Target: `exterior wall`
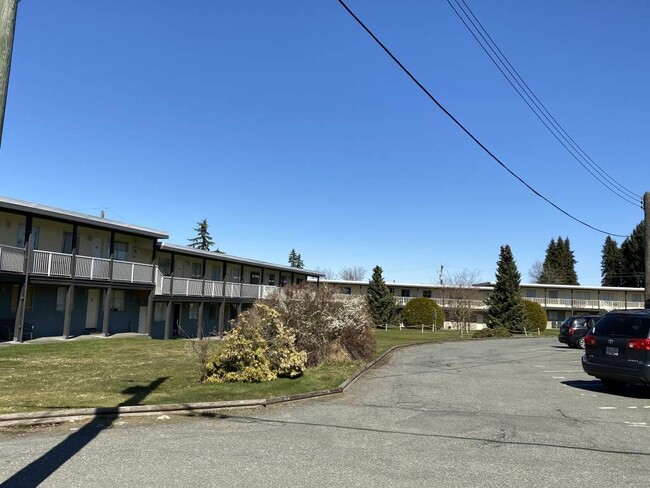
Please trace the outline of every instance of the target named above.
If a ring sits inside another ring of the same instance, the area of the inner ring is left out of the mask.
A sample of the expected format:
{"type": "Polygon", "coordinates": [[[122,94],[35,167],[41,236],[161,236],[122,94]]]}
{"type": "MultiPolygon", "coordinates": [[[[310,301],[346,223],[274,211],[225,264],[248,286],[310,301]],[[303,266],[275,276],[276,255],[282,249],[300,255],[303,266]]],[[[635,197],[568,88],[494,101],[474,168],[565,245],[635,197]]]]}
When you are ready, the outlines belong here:
{"type": "Polygon", "coordinates": [[[0,212],[0,244],[17,247],[18,241],[18,229],[20,224],[25,224],[26,220],[24,216],[6,212],[0,212]]]}
{"type": "Polygon", "coordinates": [[[65,231],[66,232],[72,233],[72,225],[49,220],[34,218],[32,224],[33,227],[38,227],[38,243],[35,243],[34,248],[40,250],[55,252],[64,252],[63,245],[65,231]]]}
{"type": "Polygon", "coordinates": [[[77,254],[84,256],[88,256],[104,258],[108,258],[110,253],[110,232],[108,231],[80,226],[78,228],[78,244],[77,254]]]}
{"type": "Polygon", "coordinates": [[[145,264],[150,264],[152,260],[154,240],[152,239],[119,233],[115,233],[115,242],[125,242],[128,248],[127,252],[128,254],[127,261],[145,264]]]}

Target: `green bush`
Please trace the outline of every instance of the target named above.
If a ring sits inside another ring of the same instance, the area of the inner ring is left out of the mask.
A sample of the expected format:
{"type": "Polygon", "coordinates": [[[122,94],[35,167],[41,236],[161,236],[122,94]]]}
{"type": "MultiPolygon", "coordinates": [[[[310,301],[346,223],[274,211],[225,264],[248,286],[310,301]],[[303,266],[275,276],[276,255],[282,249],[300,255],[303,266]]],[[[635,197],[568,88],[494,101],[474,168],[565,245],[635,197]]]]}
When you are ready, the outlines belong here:
{"type": "Polygon", "coordinates": [[[510,337],[512,334],[505,328],[502,327],[498,328],[493,328],[495,329],[487,328],[476,331],[472,334],[472,338],[477,338],[506,337],[510,337]]]}
{"type": "Polygon", "coordinates": [[[524,300],[524,304],[526,315],[526,330],[529,332],[535,332],[538,330],[545,331],[547,324],[547,314],[543,307],[538,303],[527,300],[524,300]]]}
{"type": "Polygon", "coordinates": [[[263,304],[258,303],[238,317],[232,333],[227,337],[225,347],[206,364],[207,380],[213,382],[255,382],[268,381],[281,377],[294,378],[300,376],[304,371],[307,358],[306,352],[296,350],[294,334],[283,326],[278,312],[263,304]]]}
{"type": "Polygon", "coordinates": [[[403,321],[406,325],[413,326],[427,325],[429,326],[433,325],[434,317],[436,318],[436,329],[442,328],[444,324],[444,313],[441,307],[435,302],[428,298],[416,298],[409,301],[404,308],[401,315],[403,321]]]}

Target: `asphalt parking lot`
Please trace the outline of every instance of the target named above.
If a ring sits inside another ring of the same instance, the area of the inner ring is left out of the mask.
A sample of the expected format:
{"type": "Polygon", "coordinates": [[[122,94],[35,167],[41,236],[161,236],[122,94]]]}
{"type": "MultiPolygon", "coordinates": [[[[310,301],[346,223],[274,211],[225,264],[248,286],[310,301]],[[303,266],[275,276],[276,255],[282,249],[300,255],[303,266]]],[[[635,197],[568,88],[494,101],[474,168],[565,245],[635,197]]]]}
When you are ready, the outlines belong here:
{"type": "Polygon", "coordinates": [[[271,407],[165,420],[122,419],[54,429],[0,434],[0,486],[34,486],[40,480],[43,486],[317,486],[496,486],[567,486],[580,483],[592,486],[647,486],[650,475],[650,389],[632,387],[620,396],[604,392],[598,381],[587,376],[580,367],[581,351],[567,348],[551,337],[426,345],[402,349],[357,382],[343,395],[271,407]]]}

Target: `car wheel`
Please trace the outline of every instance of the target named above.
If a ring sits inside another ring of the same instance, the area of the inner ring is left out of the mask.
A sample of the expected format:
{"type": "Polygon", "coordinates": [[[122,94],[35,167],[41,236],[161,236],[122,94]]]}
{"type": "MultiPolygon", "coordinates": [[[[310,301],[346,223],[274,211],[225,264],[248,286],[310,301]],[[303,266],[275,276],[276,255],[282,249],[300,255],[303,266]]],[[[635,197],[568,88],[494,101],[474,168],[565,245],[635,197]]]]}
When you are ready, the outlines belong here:
{"type": "Polygon", "coordinates": [[[580,349],[584,349],[585,347],[585,339],[586,338],[582,337],[578,340],[577,345],[577,347],[580,349]]]}
{"type": "Polygon", "coordinates": [[[609,392],[615,393],[619,392],[624,388],[625,384],[624,382],[616,380],[606,379],[602,379],[601,377],[601,382],[604,388],[609,392]]]}

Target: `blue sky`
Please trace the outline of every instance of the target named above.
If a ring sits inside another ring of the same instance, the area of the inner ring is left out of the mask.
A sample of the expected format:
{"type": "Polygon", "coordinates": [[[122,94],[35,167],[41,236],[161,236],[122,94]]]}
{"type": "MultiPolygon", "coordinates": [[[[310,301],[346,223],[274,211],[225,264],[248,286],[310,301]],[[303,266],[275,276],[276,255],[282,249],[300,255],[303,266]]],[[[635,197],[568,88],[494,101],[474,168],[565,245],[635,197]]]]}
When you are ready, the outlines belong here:
{"type": "MultiPolygon", "coordinates": [[[[20,3],[0,164],[0,195],[96,214],[105,207],[107,217],[166,230],[174,243],[185,243],[198,219],[206,218],[219,248],[233,254],[284,264],[292,247],[302,254],[306,267],[383,266],[387,281],[436,282],[440,264],[453,273],[466,268],[478,270],[483,280],[493,280],[500,244],[510,244],[524,279],[535,260],[541,260],[551,237],[570,237],[581,285],[600,283],[600,252],[605,236],[580,226],[535,197],[482,152],[427,99],[334,1],[197,1],[184,3],[161,0],[94,2],[28,0],[20,3]]],[[[642,0],[624,2],[555,0],[482,2],[466,0],[526,81],[577,142],[611,175],[638,194],[650,189],[648,128],[650,124],[649,76],[650,3],[642,0]]],[[[437,98],[481,140],[533,186],[574,215],[612,233],[628,234],[643,217],[642,211],[610,194],[564,151],[517,96],[462,25],[445,0],[401,2],[349,0],[349,4],[437,98]]]]}

